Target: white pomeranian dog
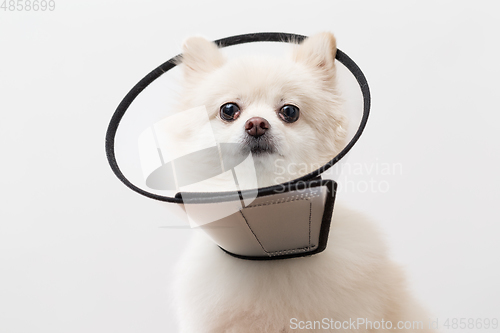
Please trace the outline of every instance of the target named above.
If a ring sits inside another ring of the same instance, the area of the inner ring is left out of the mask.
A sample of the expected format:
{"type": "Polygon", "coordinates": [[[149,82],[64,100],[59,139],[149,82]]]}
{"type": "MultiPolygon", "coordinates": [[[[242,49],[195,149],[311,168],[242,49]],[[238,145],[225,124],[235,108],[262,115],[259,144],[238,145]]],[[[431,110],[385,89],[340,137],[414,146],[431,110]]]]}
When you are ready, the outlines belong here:
{"type": "MultiPolygon", "coordinates": [[[[389,259],[386,247],[377,229],[368,218],[358,213],[336,205],[332,220],[327,250],[315,255],[289,259],[262,261],[242,260],[227,254],[202,232],[196,233],[176,269],[175,296],[181,333],[276,333],[299,332],[388,332],[400,331],[429,333],[429,318],[409,292],[401,269],[389,259]]],[[[321,33],[305,39],[301,44],[295,46],[289,58],[246,57],[227,61],[215,44],[199,37],[190,38],[185,42],[182,63],[185,81],[179,108],[185,110],[204,105],[208,113],[210,125],[218,141],[237,143],[234,155],[252,153],[259,187],[269,186],[297,178],[296,166],[300,166],[304,174],[329,161],[345,146],[347,121],[342,109],[336,86],[336,42],[332,33],[321,33]],[[274,163],[279,158],[282,166],[287,164],[286,173],[274,163]]],[[[185,129],[181,132],[193,142],[204,140],[202,133],[185,129]]]]}

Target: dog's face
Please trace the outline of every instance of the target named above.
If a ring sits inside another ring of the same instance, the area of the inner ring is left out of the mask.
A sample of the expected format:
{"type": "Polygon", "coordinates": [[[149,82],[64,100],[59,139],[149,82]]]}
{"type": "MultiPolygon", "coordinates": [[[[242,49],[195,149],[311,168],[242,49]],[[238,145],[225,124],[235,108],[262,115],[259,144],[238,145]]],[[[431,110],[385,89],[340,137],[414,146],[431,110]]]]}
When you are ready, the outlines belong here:
{"type": "MultiPolygon", "coordinates": [[[[261,57],[243,58],[227,61],[214,44],[198,37],[188,39],[185,44],[182,63],[184,67],[185,85],[180,107],[186,109],[204,105],[209,113],[210,124],[218,142],[234,143],[231,153],[236,156],[252,154],[257,170],[259,186],[272,185],[299,177],[316,169],[332,158],[343,148],[346,131],[346,120],[342,113],[335,82],[335,58],[336,46],[334,36],[328,33],[323,33],[309,38],[295,48],[291,57],[278,59],[261,57]]],[[[195,136],[200,133],[193,132],[185,134],[195,136]]]]}

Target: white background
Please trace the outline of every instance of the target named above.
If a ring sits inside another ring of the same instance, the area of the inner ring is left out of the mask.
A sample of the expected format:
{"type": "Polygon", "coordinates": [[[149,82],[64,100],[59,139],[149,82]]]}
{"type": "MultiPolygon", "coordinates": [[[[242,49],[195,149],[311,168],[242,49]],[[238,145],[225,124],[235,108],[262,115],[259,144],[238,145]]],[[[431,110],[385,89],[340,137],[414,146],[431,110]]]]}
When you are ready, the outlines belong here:
{"type": "Polygon", "coordinates": [[[386,235],[394,258],[406,267],[414,292],[443,324],[445,318],[500,318],[499,219],[500,177],[498,172],[500,135],[499,90],[500,60],[498,3],[494,1],[254,1],[245,3],[232,1],[175,2],[133,1],[57,1],[54,12],[0,12],[0,333],[24,332],[176,332],[169,292],[171,270],[189,235],[189,230],[163,228],[175,219],[166,205],[140,196],[122,185],[109,169],[104,152],[104,135],[111,115],[128,90],[145,74],[178,52],[184,38],[199,33],[210,39],[257,31],[282,31],[307,35],[326,30],[336,33],[339,47],[360,65],[368,79],[373,97],[372,112],[366,131],[350,156],[350,162],[366,165],[399,164],[402,171],[385,176],[371,171],[349,175],[350,180],[388,185],[387,191],[343,191],[338,198],[372,215],[386,235]]]}

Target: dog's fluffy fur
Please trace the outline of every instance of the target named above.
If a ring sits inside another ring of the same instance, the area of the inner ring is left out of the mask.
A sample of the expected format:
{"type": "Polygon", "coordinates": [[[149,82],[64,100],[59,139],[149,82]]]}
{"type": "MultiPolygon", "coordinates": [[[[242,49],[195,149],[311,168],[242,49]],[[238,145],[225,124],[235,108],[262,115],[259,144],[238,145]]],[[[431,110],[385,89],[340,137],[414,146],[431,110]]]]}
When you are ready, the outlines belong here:
{"type": "MultiPolygon", "coordinates": [[[[407,291],[402,271],[388,259],[386,248],[376,229],[366,217],[337,205],[332,220],[329,244],[325,252],[309,257],[272,261],[252,261],[237,259],[226,254],[202,233],[197,233],[177,266],[175,290],[181,333],[275,333],[292,332],[292,317],[299,321],[321,321],[325,318],[341,321],[356,321],[358,317],[371,321],[391,321],[394,326],[400,321],[422,321],[425,327],[414,331],[427,332],[428,318],[407,291]]],[[[180,101],[179,111],[205,105],[209,114],[209,125],[214,131],[218,142],[237,142],[234,155],[248,153],[249,138],[244,129],[245,121],[254,116],[266,118],[270,125],[265,137],[272,150],[254,156],[259,186],[266,186],[297,178],[298,174],[312,171],[313,165],[324,164],[345,146],[346,124],[336,86],[335,54],[336,46],[334,35],[323,33],[309,38],[295,48],[291,56],[285,59],[261,58],[244,58],[227,61],[214,44],[199,37],[190,38],[185,42],[182,63],[184,67],[185,88],[180,101]],[[229,102],[237,103],[242,111],[240,117],[231,123],[220,119],[219,112],[221,105],[229,102]],[[300,110],[300,119],[293,123],[286,123],[277,116],[277,109],[286,104],[296,105],[300,110]],[[275,168],[277,157],[286,165],[301,166],[301,171],[289,167],[284,175],[275,168]],[[311,165],[309,169],[303,169],[304,164],[311,165]]],[[[204,139],[201,130],[193,131],[186,125],[181,132],[192,144],[204,139]]],[[[296,329],[301,332],[332,332],[340,330],[315,327],[317,329],[296,329]]],[[[351,326],[343,332],[370,332],[364,325],[357,330],[351,326]]]]}

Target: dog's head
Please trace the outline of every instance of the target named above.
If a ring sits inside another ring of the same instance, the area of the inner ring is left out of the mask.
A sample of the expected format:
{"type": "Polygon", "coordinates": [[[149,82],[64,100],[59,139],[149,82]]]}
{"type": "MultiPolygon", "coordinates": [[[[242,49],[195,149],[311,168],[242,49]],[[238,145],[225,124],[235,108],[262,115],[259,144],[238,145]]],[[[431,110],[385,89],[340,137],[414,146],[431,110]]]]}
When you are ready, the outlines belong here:
{"type": "MultiPolygon", "coordinates": [[[[218,142],[236,143],[232,152],[236,155],[252,153],[255,163],[260,186],[266,186],[290,180],[312,171],[327,162],[343,148],[346,134],[346,120],[342,112],[336,87],[336,74],[335,65],[336,41],[331,33],[322,33],[308,38],[295,48],[290,56],[285,58],[255,57],[245,57],[227,61],[215,44],[200,37],[192,37],[185,42],[182,61],[185,81],[180,107],[186,109],[204,105],[209,113],[210,124],[218,142]]],[[[200,135],[194,132],[184,134],[193,136],[200,135]]]]}

